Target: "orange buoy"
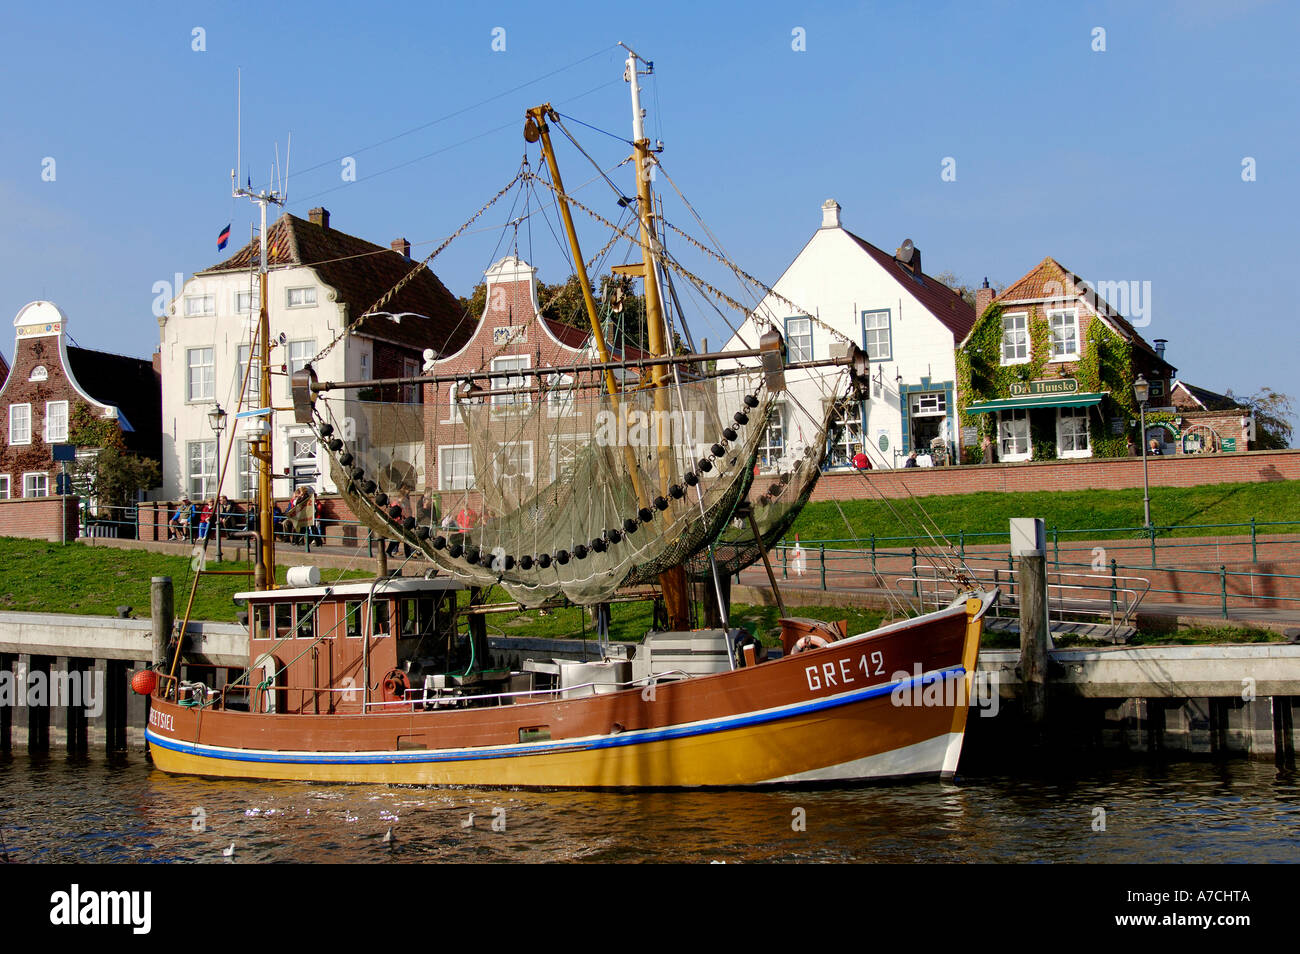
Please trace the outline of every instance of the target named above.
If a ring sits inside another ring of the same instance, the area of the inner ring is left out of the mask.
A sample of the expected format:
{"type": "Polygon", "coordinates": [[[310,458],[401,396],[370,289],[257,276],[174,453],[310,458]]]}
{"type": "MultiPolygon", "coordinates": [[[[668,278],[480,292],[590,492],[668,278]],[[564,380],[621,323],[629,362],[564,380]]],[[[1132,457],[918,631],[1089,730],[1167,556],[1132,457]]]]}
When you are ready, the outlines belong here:
{"type": "Polygon", "coordinates": [[[141,695],[149,695],[154,691],[157,681],[156,673],[152,669],[147,669],[136,672],[131,679],[131,686],[134,691],[141,695]]]}

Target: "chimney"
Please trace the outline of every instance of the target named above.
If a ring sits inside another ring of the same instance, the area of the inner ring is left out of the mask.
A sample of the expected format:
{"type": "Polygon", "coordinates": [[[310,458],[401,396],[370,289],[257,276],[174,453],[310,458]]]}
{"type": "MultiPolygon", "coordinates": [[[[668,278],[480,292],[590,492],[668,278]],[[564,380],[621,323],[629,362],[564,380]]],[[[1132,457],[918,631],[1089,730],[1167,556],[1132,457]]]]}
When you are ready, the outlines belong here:
{"type": "Polygon", "coordinates": [[[402,238],[396,238],[390,244],[391,249],[409,260],[410,257],[410,245],[409,240],[402,238]]]}
{"type": "Polygon", "coordinates": [[[840,217],[841,206],[833,199],[828,199],[821,205],[822,213],[822,228],[841,228],[840,217]]]}
{"type": "Polygon", "coordinates": [[[991,304],[995,296],[993,291],[990,287],[986,276],[981,287],[975,290],[975,309],[976,317],[981,317],[991,304]]]}
{"type": "Polygon", "coordinates": [[[312,224],[319,226],[327,231],[330,227],[330,214],[328,210],[322,207],[318,207],[309,210],[309,219],[312,224]]]}
{"type": "Polygon", "coordinates": [[[1164,359],[1167,342],[1167,339],[1160,338],[1162,339],[1154,339],[1153,344],[1155,352],[1159,358],[1164,359]]]}

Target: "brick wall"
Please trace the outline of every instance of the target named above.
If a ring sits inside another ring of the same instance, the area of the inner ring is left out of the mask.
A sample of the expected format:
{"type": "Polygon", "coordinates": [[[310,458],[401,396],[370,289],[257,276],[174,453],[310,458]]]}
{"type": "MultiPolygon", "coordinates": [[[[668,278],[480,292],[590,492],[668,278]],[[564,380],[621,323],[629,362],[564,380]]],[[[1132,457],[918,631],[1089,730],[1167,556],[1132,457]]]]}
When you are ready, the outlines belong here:
{"type": "MultiPolygon", "coordinates": [[[[823,474],[816,487],[811,500],[849,499],[962,494],[981,492],[1028,492],[1032,491],[1141,488],[1143,484],[1143,464],[1141,458],[1117,458],[932,468],[913,468],[891,471],[875,470],[866,472],[866,478],[856,473],[823,474]]],[[[1224,483],[1300,480],[1300,448],[1280,451],[1174,456],[1148,458],[1150,485],[1176,487],[1224,483]]]]}
{"type": "Polygon", "coordinates": [[[22,537],[48,540],[56,542],[61,540],[60,518],[63,517],[66,540],[75,540],[79,532],[79,499],[75,496],[61,497],[51,496],[39,498],[0,500],[0,536],[22,537]]]}

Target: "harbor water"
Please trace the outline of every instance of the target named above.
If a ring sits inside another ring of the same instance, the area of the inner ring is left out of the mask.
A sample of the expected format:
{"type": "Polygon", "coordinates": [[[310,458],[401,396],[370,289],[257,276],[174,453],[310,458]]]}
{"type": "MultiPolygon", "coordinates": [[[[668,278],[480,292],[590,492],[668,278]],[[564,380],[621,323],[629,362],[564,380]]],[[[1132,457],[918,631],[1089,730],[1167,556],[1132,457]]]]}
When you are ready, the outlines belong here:
{"type": "Polygon", "coordinates": [[[10,860],[26,862],[346,863],[411,862],[1155,862],[1300,862],[1300,784],[1294,771],[1243,759],[1122,764],[1076,761],[1028,771],[963,774],[953,781],[835,788],[748,791],[564,792],[424,788],[218,780],[169,776],[154,770],[140,751],[116,760],[18,753],[0,760],[0,838],[10,860]]]}

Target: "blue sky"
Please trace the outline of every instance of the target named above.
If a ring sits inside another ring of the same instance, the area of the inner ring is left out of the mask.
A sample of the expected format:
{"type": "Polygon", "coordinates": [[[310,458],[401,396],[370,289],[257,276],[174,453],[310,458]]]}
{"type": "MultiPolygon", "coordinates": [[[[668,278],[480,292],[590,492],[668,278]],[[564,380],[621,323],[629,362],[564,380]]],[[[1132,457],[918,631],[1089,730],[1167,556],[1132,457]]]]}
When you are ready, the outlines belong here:
{"type": "MultiPolygon", "coordinates": [[[[228,194],[234,155],[236,67],[244,69],[243,159],[257,184],[292,131],[290,212],[326,205],[336,227],[382,244],[402,234],[421,258],[512,176],[524,149],[520,132],[524,108],[548,100],[571,116],[626,137],[630,111],[616,41],[624,40],[655,62],[656,76],[644,83],[649,133],[665,141],[664,165],[738,263],[767,282],[774,281],[819,224],[819,204],[832,195],[842,204],[845,226],[885,249],[912,237],[928,271],[1010,283],[1048,254],[1089,280],[1151,282],[1149,338],[1169,338],[1168,357],[1191,383],[1248,394],[1265,385],[1298,395],[1296,299],[1300,70],[1294,53],[1298,7],[1281,2],[789,4],[758,1],[744,4],[469,4],[456,6],[325,3],[238,4],[27,5],[7,11],[0,56],[5,97],[0,168],[0,314],[11,317],[26,301],[48,297],[68,312],[72,336],[83,346],[147,357],[158,341],[153,285],[218,262],[215,234],[232,221],[235,246],[247,239],[256,209],[228,194]],[[356,182],[342,181],[342,157],[356,159],[356,182]],[[945,156],[957,160],[955,181],[940,179],[945,156]],[[505,29],[505,52],[491,49],[496,27],[505,29]],[[1254,159],[1256,181],[1242,181],[1245,158],[1254,159]],[[804,30],[806,50],[791,49],[794,29],[804,30]],[[1096,27],[1105,29],[1105,52],[1094,51],[1096,27]],[[194,28],[202,28],[205,51],[194,51],[194,28]]],[[[483,230],[450,248],[432,266],[454,293],[467,295],[492,257],[499,235],[483,230]]],[[[568,274],[563,257],[540,222],[520,248],[554,282],[568,274]]],[[[614,139],[573,125],[598,162],[612,166],[626,148],[614,139]]],[[[589,178],[587,160],[561,149],[569,184],[589,178]]],[[[613,216],[612,192],[593,184],[578,194],[613,216]]]]}

